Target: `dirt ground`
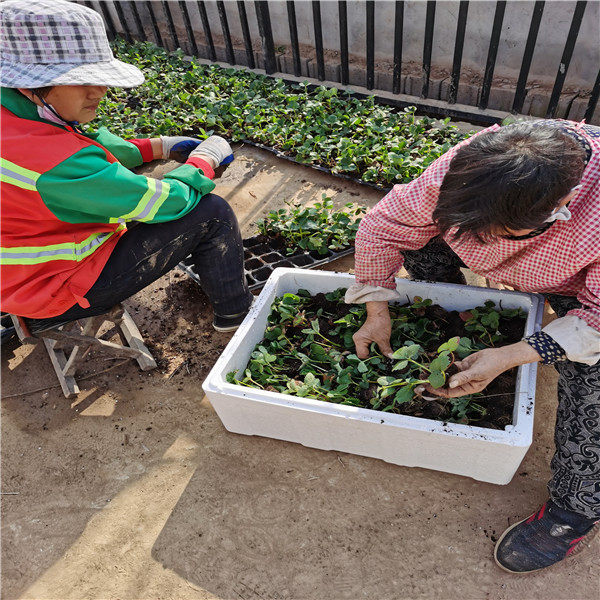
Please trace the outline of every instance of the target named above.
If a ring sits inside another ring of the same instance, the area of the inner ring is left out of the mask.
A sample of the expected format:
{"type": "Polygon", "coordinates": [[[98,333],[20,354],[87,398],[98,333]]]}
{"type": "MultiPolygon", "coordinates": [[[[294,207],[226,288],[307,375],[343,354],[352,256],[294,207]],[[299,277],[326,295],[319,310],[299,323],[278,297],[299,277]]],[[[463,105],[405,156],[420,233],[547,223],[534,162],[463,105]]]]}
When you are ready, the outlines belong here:
{"type": "MultiPolygon", "coordinates": [[[[359,456],[316,450],[276,440],[227,433],[201,390],[201,383],[231,337],[211,330],[211,309],[196,284],[175,270],[127,302],[160,367],[144,374],[135,363],[122,364],[98,355],[86,363],[80,377],[81,393],[74,403],[63,398],[43,347],[14,344],[2,351],[2,598],[51,599],[221,599],[300,600],[449,598],[527,600],[598,599],[598,537],[586,551],[544,573],[515,577],[498,569],[491,558],[494,542],[507,525],[530,514],[546,497],[555,415],[556,373],[551,367],[539,367],[533,444],[511,484],[502,487],[440,472],[401,467],[359,456]]],[[[235,161],[215,190],[232,203],[246,236],[252,232],[252,223],[272,207],[281,206],[286,199],[319,200],[323,191],[339,200],[374,204],[382,194],[278,159],[257,149],[239,148],[235,161]]],[[[339,271],[352,269],[351,258],[329,266],[339,271]]],[[[162,165],[155,170],[160,174],[173,165],[162,165]]]]}

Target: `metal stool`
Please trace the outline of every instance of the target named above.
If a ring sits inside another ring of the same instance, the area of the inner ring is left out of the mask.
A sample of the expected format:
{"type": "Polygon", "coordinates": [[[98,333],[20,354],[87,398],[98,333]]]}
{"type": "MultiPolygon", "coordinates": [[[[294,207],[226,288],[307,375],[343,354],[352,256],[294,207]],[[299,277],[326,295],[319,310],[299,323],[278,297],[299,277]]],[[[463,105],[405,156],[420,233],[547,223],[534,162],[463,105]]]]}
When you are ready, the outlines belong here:
{"type": "Polygon", "coordinates": [[[116,357],[135,358],[143,372],[156,368],[157,364],[144,342],[140,333],[132,318],[120,302],[107,313],[70,322],[39,332],[30,332],[26,318],[14,315],[10,315],[21,343],[37,343],[41,338],[46,348],[65,397],[69,398],[78,394],[80,390],[75,379],[75,372],[91,349],[101,350],[116,357]],[[105,320],[114,323],[124,336],[127,345],[118,344],[101,339],[98,333],[105,320]],[[69,353],[65,355],[65,346],[73,346],[69,353]]]}

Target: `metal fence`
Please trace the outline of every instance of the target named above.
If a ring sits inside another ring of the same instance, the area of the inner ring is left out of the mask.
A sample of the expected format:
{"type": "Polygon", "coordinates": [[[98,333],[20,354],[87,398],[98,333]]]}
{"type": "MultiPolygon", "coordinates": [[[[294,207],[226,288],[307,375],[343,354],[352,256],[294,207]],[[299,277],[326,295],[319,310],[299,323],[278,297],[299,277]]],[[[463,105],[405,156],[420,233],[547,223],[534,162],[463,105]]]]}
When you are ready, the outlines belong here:
{"type": "MultiPolygon", "coordinates": [[[[110,36],[122,35],[128,40],[150,40],[163,47],[173,50],[180,47],[189,54],[215,62],[219,60],[234,65],[263,69],[269,75],[304,77],[309,76],[322,83],[348,86],[373,95],[381,102],[402,107],[412,104],[421,112],[435,116],[459,118],[482,124],[498,122],[501,118],[497,110],[490,110],[490,98],[507,4],[506,0],[493,3],[494,13],[483,75],[474,100],[470,103],[457,104],[470,3],[466,1],[458,2],[451,73],[443,97],[432,100],[431,87],[432,53],[437,2],[428,0],[426,6],[419,87],[413,95],[401,94],[401,80],[404,74],[403,53],[406,49],[404,39],[406,2],[394,1],[393,74],[384,81],[376,75],[375,61],[376,11],[382,3],[371,0],[364,2],[365,35],[363,81],[351,80],[349,50],[348,1],[337,1],[337,27],[339,31],[338,64],[336,69],[331,69],[325,59],[323,40],[322,1],[310,1],[312,16],[312,53],[311,70],[304,66],[298,33],[297,2],[285,1],[291,60],[285,60],[276,52],[270,8],[274,4],[266,1],[244,2],[192,2],[163,0],[156,2],[115,1],[111,2],[82,2],[103,14],[110,36]],[[236,11],[242,34],[241,39],[232,37],[230,30],[231,11],[236,11]],[[202,32],[195,30],[191,16],[192,7],[200,17],[202,32]],[[261,43],[258,47],[249,31],[258,29],[261,43]],[[214,11],[215,3],[218,13],[218,21],[209,18],[207,7],[214,11]]],[[[568,32],[544,114],[536,116],[568,118],[570,106],[559,112],[561,96],[577,42],[588,1],[577,1],[573,6],[568,32]]],[[[538,44],[538,35],[547,2],[542,1],[531,2],[532,12],[527,36],[522,41],[523,52],[517,81],[510,87],[511,101],[505,112],[522,113],[527,93],[532,60],[538,44]]],[[[587,122],[594,122],[594,114],[600,93],[600,69],[594,82],[586,82],[582,95],[589,96],[583,115],[587,122]]]]}

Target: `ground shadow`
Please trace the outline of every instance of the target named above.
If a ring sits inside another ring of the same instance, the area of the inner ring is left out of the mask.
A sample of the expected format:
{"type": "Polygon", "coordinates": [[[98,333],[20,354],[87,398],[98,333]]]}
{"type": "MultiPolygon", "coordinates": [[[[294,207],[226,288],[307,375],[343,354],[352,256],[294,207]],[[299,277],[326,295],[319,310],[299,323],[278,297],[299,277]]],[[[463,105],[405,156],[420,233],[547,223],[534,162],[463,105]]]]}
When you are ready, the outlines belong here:
{"type": "MultiPolygon", "coordinates": [[[[152,557],[194,585],[221,598],[308,599],[428,597],[437,598],[447,597],[447,574],[462,572],[457,592],[483,595],[511,578],[493,565],[492,547],[514,510],[518,515],[518,495],[543,495],[543,483],[518,477],[508,486],[496,486],[446,474],[394,466],[380,461],[333,452],[324,452],[274,440],[228,434],[215,437],[153,547],[152,557]],[[491,512],[491,503],[504,509],[491,512]]],[[[557,580],[540,577],[541,595],[547,597],[557,580]]],[[[586,572],[590,558],[578,566],[570,565],[569,574],[586,572]]]]}

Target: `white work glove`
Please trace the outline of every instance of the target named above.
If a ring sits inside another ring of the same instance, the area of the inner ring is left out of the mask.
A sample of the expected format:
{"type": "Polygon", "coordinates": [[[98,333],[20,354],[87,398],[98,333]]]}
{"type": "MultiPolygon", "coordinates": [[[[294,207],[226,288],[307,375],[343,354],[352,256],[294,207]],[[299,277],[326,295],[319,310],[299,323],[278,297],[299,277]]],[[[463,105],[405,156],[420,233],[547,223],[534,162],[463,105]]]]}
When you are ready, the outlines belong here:
{"type": "Polygon", "coordinates": [[[202,142],[190,152],[190,157],[194,157],[208,159],[213,164],[213,168],[220,166],[225,166],[232,162],[234,158],[232,150],[228,142],[223,138],[219,136],[213,135],[202,142]]]}
{"type": "Polygon", "coordinates": [[[180,162],[185,162],[189,156],[190,152],[196,148],[201,142],[201,140],[194,138],[182,136],[160,136],[162,147],[163,160],[164,159],[178,160],[180,162]]]}

